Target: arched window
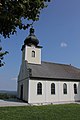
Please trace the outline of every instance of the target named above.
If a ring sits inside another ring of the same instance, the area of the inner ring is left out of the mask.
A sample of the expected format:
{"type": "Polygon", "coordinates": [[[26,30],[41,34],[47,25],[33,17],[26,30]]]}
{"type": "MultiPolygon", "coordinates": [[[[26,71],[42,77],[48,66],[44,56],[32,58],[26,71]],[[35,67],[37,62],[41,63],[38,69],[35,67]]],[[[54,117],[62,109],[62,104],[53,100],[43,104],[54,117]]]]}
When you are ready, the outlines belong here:
{"type": "Polygon", "coordinates": [[[35,57],[35,51],[32,51],[32,57],[35,57]]]}
{"type": "Polygon", "coordinates": [[[39,82],[37,85],[37,94],[40,95],[42,94],[42,83],[39,82]]]}
{"type": "Polygon", "coordinates": [[[55,84],[53,82],[51,85],[51,94],[55,94],[55,84]]]}
{"type": "Polygon", "coordinates": [[[77,84],[74,84],[74,94],[77,94],[77,84]]]}
{"type": "Polygon", "coordinates": [[[63,85],[63,94],[67,94],[67,84],[65,82],[63,85]]]}

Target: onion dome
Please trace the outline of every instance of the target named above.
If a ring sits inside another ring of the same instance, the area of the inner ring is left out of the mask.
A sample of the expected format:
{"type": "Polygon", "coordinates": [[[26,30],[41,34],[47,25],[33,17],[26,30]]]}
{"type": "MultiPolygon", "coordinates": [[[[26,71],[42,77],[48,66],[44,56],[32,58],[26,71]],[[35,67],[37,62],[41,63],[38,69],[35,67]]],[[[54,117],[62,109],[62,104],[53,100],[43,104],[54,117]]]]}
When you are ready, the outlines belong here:
{"type": "Polygon", "coordinates": [[[33,45],[37,46],[39,44],[39,40],[37,38],[34,34],[34,29],[32,28],[30,28],[30,35],[25,39],[24,44],[27,45],[33,45]]]}

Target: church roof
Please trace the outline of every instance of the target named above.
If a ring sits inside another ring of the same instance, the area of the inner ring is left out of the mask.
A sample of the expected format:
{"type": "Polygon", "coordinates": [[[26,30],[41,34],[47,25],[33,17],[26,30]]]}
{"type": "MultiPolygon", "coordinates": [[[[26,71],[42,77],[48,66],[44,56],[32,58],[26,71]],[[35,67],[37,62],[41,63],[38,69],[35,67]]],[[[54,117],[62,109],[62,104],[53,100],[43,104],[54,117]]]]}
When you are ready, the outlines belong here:
{"type": "Polygon", "coordinates": [[[28,68],[29,68],[31,73],[30,74],[31,76],[29,77],[33,78],[38,79],[36,78],[41,79],[45,79],[48,80],[46,79],[50,80],[48,79],[61,80],[72,80],[70,81],[74,80],[78,80],[79,82],[80,78],[80,69],[77,68],[71,65],[60,64],[47,62],[43,62],[40,64],[34,64],[28,63],[28,68]]]}

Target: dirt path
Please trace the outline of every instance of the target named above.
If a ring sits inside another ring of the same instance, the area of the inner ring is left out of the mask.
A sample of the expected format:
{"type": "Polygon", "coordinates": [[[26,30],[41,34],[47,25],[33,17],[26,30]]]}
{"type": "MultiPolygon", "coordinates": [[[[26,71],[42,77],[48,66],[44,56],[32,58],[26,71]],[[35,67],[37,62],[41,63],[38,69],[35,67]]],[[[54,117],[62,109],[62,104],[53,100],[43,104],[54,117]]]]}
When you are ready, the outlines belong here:
{"type": "Polygon", "coordinates": [[[17,101],[7,100],[0,100],[0,107],[9,106],[27,106],[29,104],[19,101],[15,100],[17,101]]]}

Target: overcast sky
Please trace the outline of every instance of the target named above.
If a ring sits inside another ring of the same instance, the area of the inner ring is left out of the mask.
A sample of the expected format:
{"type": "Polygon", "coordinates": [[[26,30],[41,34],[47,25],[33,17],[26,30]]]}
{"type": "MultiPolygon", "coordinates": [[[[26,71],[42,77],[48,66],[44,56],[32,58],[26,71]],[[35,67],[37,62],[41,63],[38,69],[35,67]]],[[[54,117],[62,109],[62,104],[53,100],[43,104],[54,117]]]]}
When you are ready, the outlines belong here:
{"type": "MultiPolygon", "coordinates": [[[[72,65],[77,67],[80,68],[80,0],[55,0],[48,4],[50,5],[42,11],[40,16],[40,20],[34,24],[35,32],[35,34],[39,40],[41,46],[43,46],[42,51],[42,59],[43,61],[47,61],[64,64],[72,64],[72,65]]],[[[29,30],[23,31],[18,30],[17,35],[13,36],[12,35],[10,39],[5,39],[5,41],[2,37],[2,42],[3,50],[5,50],[9,51],[9,54],[5,56],[5,58],[4,60],[6,63],[4,67],[0,68],[0,90],[16,90],[17,88],[17,78],[19,71],[21,63],[21,48],[25,39],[28,35],[29,34],[29,30]]]]}

